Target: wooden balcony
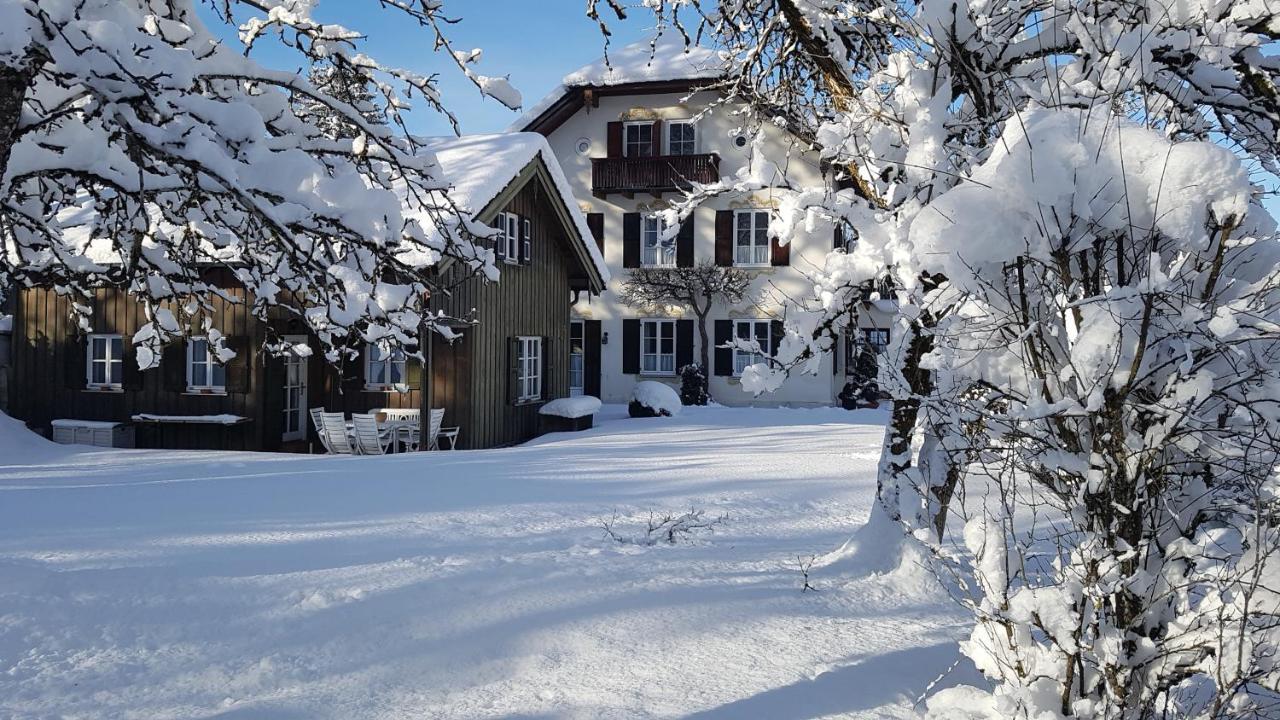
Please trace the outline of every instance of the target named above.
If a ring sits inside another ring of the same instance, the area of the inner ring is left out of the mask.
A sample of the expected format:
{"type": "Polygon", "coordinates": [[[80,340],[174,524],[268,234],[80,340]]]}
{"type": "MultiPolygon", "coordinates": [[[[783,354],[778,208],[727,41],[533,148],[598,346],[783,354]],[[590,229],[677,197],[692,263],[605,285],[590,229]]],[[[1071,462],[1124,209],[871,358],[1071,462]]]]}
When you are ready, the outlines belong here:
{"type": "Polygon", "coordinates": [[[620,193],[630,198],[636,193],[649,193],[656,196],[666,192],[675,192],[687,189],[691,183],[711,183],[719,180],[719,158],[717,154],[673,155],[627,158],[592,158],[592,192],[597,197],[603,198],[612,193],[620,193]]]}

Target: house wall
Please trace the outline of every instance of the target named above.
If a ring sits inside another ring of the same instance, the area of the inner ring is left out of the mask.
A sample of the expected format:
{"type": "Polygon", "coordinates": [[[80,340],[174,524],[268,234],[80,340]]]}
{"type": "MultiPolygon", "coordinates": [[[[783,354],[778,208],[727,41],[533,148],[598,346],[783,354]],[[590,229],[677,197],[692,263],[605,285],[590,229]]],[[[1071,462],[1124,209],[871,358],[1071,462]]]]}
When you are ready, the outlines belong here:
{"type": "MultiPolygon", "coordinates": [[[[602,348],[602,401],[615,403],[627,401],[637,380],[656,379],[678,386],[674,377],[644,377],[623,372],[623,319],[651,316],[623,305],[617,295],[628,275],[623,258],[623,215],[634,212],[644,213],[664,209],[678,196],[672,192],[656,198],[651,195],[593,197],[591,179],[591,158],[607,156],[607,125],[610,121],[659,118],[664,121],[692,118],[707,107],[714,96],[701,92],[684,101],[682,94],[665,94],[600,97],[598,107],[583,107],[547,137],[575,191],[583,213],[603,213],[604,255],[613,279],[601,297],[585,298],[573,307],[574,317],[599,320],[609,342],[602,348]],[[577,148],[583,139],[591,146],[584,155],[577,148]]],[[[752,278],[750,301],[733,306],[717,305],[711,313],[707,335],[714,341],[714,319],[782,319],[786,300],[810,298],[813,287],[808,275],[821,268],[826,254],[833,248],[834,227],[819,225],[811,235],[792,240],[789,266],[745,269],[752,278]]],[[[756,398],[744,392],[737,377],[711,376],[710,389],[715,400],[726,405],[786,405],[807,406],[832,404],[844,383],[843,360],[828,354],[816,375],[800,375],[789,379],[778,391],[756,398]]],[[[769,161],[754,168],[777,185],[819,186],[825,183],[814,154],[804,151],[790,134],[768,125],[764,146],[757,149],[757,158],[769,161]]],[[[732,177],[751,163],[751,144],[741,148],[734,144],[740,120],[719,107],[697,121],[698,152],[719,154],[721,176],[732,177]]],[[[715,260],[715,211],[777,207],[780,193],[768,190],[737,196],[722,196],[706,203],[694,212],[694,262],[715,260]]],[[[872,309],[864,324],[868,327],[890,327],[893,315],[872,309]]],[[[663,316],[693,318],[691,311],[674,308],[663,316]]],[[[700,341],[696,332],[693,357],[698,358],[700,341]]]]}
{"type": "Polygon", "coordinates": [[[460,448],[490,447],[515,444],[539,435],[543,422],[537,411],[545,401],[568,396],[568,334],[570,318],[571,277],[578,261],[571,254],[569,239],[553,208],[546,186],[535,178],[523,185],[513,197],[487,211],[482,219],[488,222],[499,212],[512,212],[532,218],[532,263],[524,265],[499,264],[500,278],[496,284],[474,277],[464,279],[459,268],[452,269],[452,278],[460,283],[448,297],[442,297],[435,307],[454,317],[466,316],[475,308],[477,324],[462,330],[462,335],[451,343],[435,335],[432,339],[430,406],[446,408],[444,425],[461,427],[460,448]],[[518,336],[544,336],[543,403],[513,404],[510,400],[510,368],[509,339],[518,336]]]}
{"type": "MultiPolygon", "coordinates": [[[[262,366],[254,352],[243,352],[243,379],[224,394],[211,395],[176,392],[166,386],[164,366],[145,371],[138,371],[132,348],[126,348],[123,391],[90,390],[83,387],[85,372],[85,339],[71,315],[71,299],[46,288],[31,288],[17,292],[12,343],[14,389],[10,399],[10,414],[47,433],[50,421],[58,418],[128,422],[133,414],[186,415],[232,414],[251,419],[247,424],[228,427],[207,425],[140,425],[136,430],[136,441],[139,447],[252,450],[263,447],[264,407],[259,397],[263,389],[262,366]]],[[[106,288],[94,292],[91,332],[132,336],[144,322],[143,307],[122,291],[106,288]]],[[[247,305],[216,300],[212,317],[214,327],[225,333],[239,353],[260,343],[260,325],[249,314],[247,305]]],[[[221,284],[232,297],[244,298],[246,293],[223,276],[221,284]]]]}

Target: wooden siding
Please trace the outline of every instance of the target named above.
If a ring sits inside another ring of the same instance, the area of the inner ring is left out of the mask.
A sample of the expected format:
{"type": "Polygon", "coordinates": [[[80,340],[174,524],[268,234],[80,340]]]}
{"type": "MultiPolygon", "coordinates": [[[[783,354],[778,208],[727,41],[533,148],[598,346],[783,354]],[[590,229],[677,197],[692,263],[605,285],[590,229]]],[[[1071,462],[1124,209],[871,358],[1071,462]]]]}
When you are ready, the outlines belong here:
{"type": "MultiPolygon", "coordinates": [[[[76,364],[83,364],[85,335],[80,332],[71,313],[71,299],[43,287],[18,292],[12,346],[14,387],[10,403],[12,415],[47,433],[50,421],[58,418],[128,422],[133,414],[188,415],[231,414],[250,418],[250,423],[231,427],[196,425],[138,425],[135,438],[139,447],[252,450],[262,448],[263,408],[257,397],[262,387],[261,365],[252,351],[247,358],[247,381],[241,392],[213,395],[178,393],[165,388],[163,367],[141,372],[130,371],[129,364],[135,362],[132,350],[126,350],[124,391],[100,391],[74,387],[68,380],[76,364]]],[[[91,332],[131,336],[144,322],[143,308],[122,291],[105,287],[94,292],[91,332]]],[[[247,303],[214,302],[213,326],[230,338],[245,338],[250,349],[260,342],[260,325],[249,315],[247,303]]],[[[246,291],[226,284],[228,295],[243,299],[246,291]]]]}
{"type": "Polygon", "coordinates": [[[500,265],[500,282],[486,283],[476,277],[464,281],[436,306],[453,315],[466,315],[475,308],[479,324],[467,328],[452,345],[437,337],[433,339],[430,405],[446,408],[445,424],[462,428],[460,447],[473,448],[515,444],[539,435],[543,426],[537,412],[542,403],[512,405],[508,398],[508,339],[518,336],[545,336],[543,401],[568,396],[568,340],[572,278],[582,274],[563,226],[553,210],[546,187],[535,174],[508,201],[490,212],[512,212],[532,218],[533,260],[529,265],[500,265]]]}

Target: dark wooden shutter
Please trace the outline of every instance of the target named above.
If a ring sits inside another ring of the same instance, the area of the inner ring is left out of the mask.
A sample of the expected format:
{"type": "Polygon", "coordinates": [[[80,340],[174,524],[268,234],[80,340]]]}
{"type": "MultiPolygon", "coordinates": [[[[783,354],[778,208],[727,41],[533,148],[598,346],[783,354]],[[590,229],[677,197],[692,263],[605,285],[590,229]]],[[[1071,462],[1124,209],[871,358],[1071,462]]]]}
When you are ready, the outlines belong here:
{"type": "Polygon", "coordinates": [[[640,374],[640,341],[641,321],[637,319],[623,319],[622,364],[623,374],[640,374]]]}
{"type": "Polygon", "coordinates": [[[530,219],[526,217],[520,217],[520,224],[521,254],[521,263],[527,265],[532,264],[533,259],[532,254],[532,224],[530,219]]]}
{"type": "Polygon", "coordinates": [[[662,142],[663,136],[662,130],[663,126],[661,120],[655,120],[652,125],[651,146],[651,154],[655,157],[664,155],[662,142]]]}
{"type": "Polygon", "coordinates": [[[225,338],[225,346],[236,353],[235,357],[230,359],[226,364],[226,392],[231,393],[248,393],[250,387],[251,351],[248,345],[247,338],[238,336],[225,338]]]}
{"type": "Polygon", "coordinates": [[[733,234],[734,212],[727,210],[721,210],[716,212],[715,229],[715,262],[717,266],[727,267],[732,266],[734,257],[733,234]]]}
{"type": "Polygon", "coordinates": [[[517,403],[519,395],[519,340],[516,336],[508,339],[508,356],[507,360],[508,372],[508,381],[507,386],[508,404],[513,405],[517,403]]]}
{"type": "Polygon", "coordinates": [[[420,390],[422,387],[423,365],[422,361],[412,356],[406,358],[405,375],[405,384],[409,390],[420,390]]]}
{"type": "Polygon", "coordinates": [[[607,129],[607,156],[610,158],[618,158],[622,157],[623,151],[623,123],[619,121],[608,122],[607,129]]]}
{"type": "Polygon", "coordinates": [[[354,358],[346,358],[342,367],[341,389],[344,394],[361,392],[366,384],[366,360],[367,346],[363,341],[357,340],[359,344],[356,348],[357,352],[354,358]]]}
{"type": "Polygon", "coordinates": [[[64,368],[65,382],[68,388],[75,389],[83,389],[87,384],[87,373],[88,341],[87,337],[73,330],[68,336],[65,342],[64,361],[64,368]]]}
{"type": "MultiPolygon", "coordinates": [[[[261,356],[263,372],[261,399],[263,410],[263,425],[262,432],[265,449],[279,448],[284,430],[284,421],[283,416],[286,375],[284,358],[280,354],[263,350],[261,356]]],[[[307,438],[312,439],[314,431],[310,417],[303,417],[307,438]]],[[[318,405],[322,396],[317,385],[308,400],[318,405]]]]}
{"type": "Polygon", "coordinates": [[[833,233],[833,250],[840,250],[845,248],[844,229],[843,224],[837,223],[834,228],[833,233]]]}
{"type": "Polygon", "coordinates": [[[163,386],[166,391],[177,392],[183,392],[187,389],[186,372],[186,362],[187,342],[184,338],[170,343],[163,349],[161,361],[161,370],[163,377],[163,386]]]}
{"type": "Polygon", "coordinates": [[[776,355],[778,351],[780,343],[785,331],[784,325],[782,321],[774,320],[770,322],[770,342],[771,346],[769,350],[770,355],[776,355]]]}
{"type": "Polygon", "coordinates": [[[714,342],[715,346],[713,363],[715,376],[731,376],[733,372],[733,349],[719,347],[732,339],[733,325],[732,320],[714,320],[714,342]]]}
{"type": "Polygon", "coordinates": [[[601,321],[597,320],[584,320],[584,394],[599,398],[601,394],[601,321]]]}
{"type": "Polygon", "coordinates": [[[675,355],[677,371],[694,363],[693,342],[694,323],[693,319],[677,319],[676,324],[676,350],[675,355]]]}
{"type": "Polygon", "coordinates": [[[771,265],[776,267],[781,266],[788,266],[790,259],[790,243],[782,244],[775,238],[771,237],[769,241],[770,243],[770,253],[771,265]]]}
{"type": "Polygon", "coordinates": [[[623,220],[623,239],[624,243],[623,264],[624,268],[639,268],[641,263],[641,217],[639,213],[625,213],[623,220]]]}
{"type": "Polygon", "coordinates": [[[693,267],[695,258],[694,247],[695,218],[692,213],[682,223],[676,239],[676,262],[678,267],[693,267]]]}
{"type": "MultiPolygon", "coordinates": [[[[558,366],[555,361],[555,347],[550,336],[541,336],[541,383],[539,400],[546,400],[552,397],[550,390],[552,378],[558,370],[558,366]]],[[[558,377],[555,386],[559,388],[567,388],[567,372],[562,383],[558,377]]]]}
{"type": "Polygon", "coordinates": [[[500,232],[495,241],[494,249],[496,262],[501,263],[505,261],[506,247],[506,235],[507,219],[504,213],[499,213],[496,218],[500,232]]]}
{"type": "Polygon", "coordinates": [[[137,349],[130,341],[130,337],[126,336],[122,340],[123,351],[122,384],[123,389],[134,391],[142,389],[145,381],[143,371],[138,368],[137,355],[137,349]]]}
{"type": "Polygon", "coordinates": [[[604,217],[603,213],[587,213],[587,225],[599,249],[603,254],[604,248],[604,217]]]}

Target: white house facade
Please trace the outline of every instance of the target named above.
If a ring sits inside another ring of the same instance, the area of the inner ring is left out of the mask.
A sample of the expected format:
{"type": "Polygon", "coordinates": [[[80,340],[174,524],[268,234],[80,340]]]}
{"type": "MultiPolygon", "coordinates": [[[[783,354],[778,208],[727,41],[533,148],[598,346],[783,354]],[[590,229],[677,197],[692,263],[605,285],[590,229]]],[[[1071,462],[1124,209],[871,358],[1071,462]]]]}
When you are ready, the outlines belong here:
{"type": "MultiPolygon", "coordinates": [[[[598,395],[604,402],[626,402],[638,380],[660,380],[679,387],[678,368],[701,357],[697,319],[688,308],[671,307],[660,313],[639,311],[620,302],[619,291],[634,267],[691,265],[706,262],[742,268],[751,278],[749,298],[738,305],[712,307],[707,330],[711,344],[710,391],[715,401],[728,405],[820,406],[833,404],[846,381],[848,342],[822,360],[820,373],[795,375],[773,393],[755,397],[741,390],[741,369],[761,359],[749,353],[717,347],[735,337],[757,339],[761,348],[771,353],[778,343],[788,298],[804,299],[812,294],[812,275],[841,240],[834,226],[782,245],[767,234],[771,214],[791,187],[814,187],[826,182],[817,159],[786,132],[769,126],[759,141],[745,131],[730,107],[714,106],[716,93],[696,90],[719,72],[717,58],[708,50],[659,49],[655,54],[646,42],[611,54],[609,68],[599,61],[566,76],[563,85],[525,114],[511,129],[545,134],[595,235],[612,278],[602,296],[579,299],[574,305],[570,365],[572,392],[598,395]],[[746,170],[765,179],[766,190],[722,194],[700,205],[682,224],[674,245],[660,242],[661,220],[653,214],[668,209],[689,180],[707,184],[746,170]]],[[[869,305],[856,338],[877,345],[887,344],[893,315],[869,305]]]]}

